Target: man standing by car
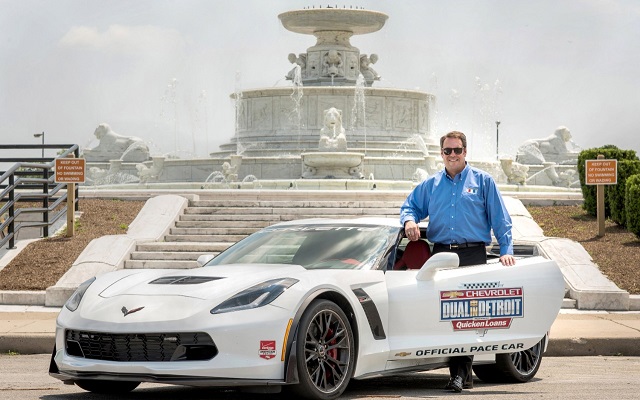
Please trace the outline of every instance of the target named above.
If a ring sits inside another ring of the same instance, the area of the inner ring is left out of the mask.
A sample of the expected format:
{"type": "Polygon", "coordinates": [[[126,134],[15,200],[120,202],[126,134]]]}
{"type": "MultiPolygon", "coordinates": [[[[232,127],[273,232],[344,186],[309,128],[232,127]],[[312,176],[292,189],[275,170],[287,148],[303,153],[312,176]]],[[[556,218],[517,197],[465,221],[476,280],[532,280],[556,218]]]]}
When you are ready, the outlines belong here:
{"type": "MultiPolygon", "coordinates": [[[[483,264],[487,262],[486,246],[492,242],[491,229],[500,247],[500,262],[506,266],[515,265],[511,229],[512,223],[494,179],[488,173],[468,165],[466,161],[467,149],[467,141],[464,132],[452,131],[440,138],[441,154],[446,169],[434,174],[416,186],[401,206],[400,219],[408,239],[414,241],[420,238],[418,223],[429,216],[427,239],[434,244],[432,253],[445,252],[454,252],[458,254],[461,266],[483,264]]],[[[461,392],[463,388],[473,388],[472,366],[473,356],[461,356],[450,358],[450,380],[444,389],[461,392]]]]}

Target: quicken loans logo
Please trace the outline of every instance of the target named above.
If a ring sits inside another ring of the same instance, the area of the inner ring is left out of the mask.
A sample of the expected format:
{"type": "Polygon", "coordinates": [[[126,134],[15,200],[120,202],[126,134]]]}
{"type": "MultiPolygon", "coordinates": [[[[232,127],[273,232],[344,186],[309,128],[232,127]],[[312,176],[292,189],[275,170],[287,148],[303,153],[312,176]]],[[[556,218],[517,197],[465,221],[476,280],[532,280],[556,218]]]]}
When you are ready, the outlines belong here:
{"type": "Polygon", "coordinates": [[[454,331],[484,329],[509,329],[513,318],[520,318],[524,316],[523,303],[523,288],[496,288],[494,289],[452,290],[440,291],[440,321],[451,321],[454,331]]]}

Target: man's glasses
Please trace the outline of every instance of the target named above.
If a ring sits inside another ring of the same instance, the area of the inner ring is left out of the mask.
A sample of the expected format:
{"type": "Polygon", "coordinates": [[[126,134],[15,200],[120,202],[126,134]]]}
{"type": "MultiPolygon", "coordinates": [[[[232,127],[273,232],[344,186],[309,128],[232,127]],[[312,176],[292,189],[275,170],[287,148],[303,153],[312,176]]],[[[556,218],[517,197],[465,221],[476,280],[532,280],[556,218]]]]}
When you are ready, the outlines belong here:
{"type": "Polygon", "coordinates": [[[462,154],[463,150],[463,148],[461,147],[457,147],[455,148],[443,148],[442,151],[445,155],[449,155],[453,152],[455,152],[456,155],[458,155],[462,154]]]}

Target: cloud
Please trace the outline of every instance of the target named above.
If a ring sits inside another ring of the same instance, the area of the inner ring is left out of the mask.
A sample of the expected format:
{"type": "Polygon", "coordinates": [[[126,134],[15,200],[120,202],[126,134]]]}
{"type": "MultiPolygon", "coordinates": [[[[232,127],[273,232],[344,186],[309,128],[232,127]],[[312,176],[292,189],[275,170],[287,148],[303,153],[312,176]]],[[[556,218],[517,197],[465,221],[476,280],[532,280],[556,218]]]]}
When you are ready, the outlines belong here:
{"type": "Polygon", "coordinates": [[[142,53],[147,54],[160,50],[164,53],[183,49],[188,46],[189,40],[182,36],[180,32],[174,29],[165,29],[153,26],[134,26],[112,25],[101,33],[96,27],[82,26],[77,26],[70,29],[59,41],[59,46],[76,49],[90,49],[112,53],[133,54],[142,53]]]}

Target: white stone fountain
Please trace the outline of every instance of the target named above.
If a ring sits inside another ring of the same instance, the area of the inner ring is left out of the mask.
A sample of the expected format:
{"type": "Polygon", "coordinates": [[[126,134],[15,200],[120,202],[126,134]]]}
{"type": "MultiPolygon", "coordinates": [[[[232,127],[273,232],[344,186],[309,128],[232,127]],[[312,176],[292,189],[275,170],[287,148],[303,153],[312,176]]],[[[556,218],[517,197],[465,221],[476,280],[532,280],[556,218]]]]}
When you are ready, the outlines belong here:
{"type": "Polygon", "coordinates": [[[414,145],[413,136],[420,136],[427,149],[437,152],[437,144],[430,133],[432,94],[411,90],[371,87],[380,77],[372,66],[379,58],[376,54],[364,54],[350,43],[351,36],[374,33],[383,27],[389,16],[379,12],[361,9],[333,8],[316,8],[291,11],[280,14],[279,19],[287,30],[297,33],[316,36],[316,43],[305,52],[289,54],[289,60],[295,66],[284,76],[295,84],[292,88],[275,87],[247,90],[234,94],[237,108],[237,129],[230,142],[220,146],[220,151],[209,154],[211,158],[222,162],[231,155],[240,155],[244,158],[239,175],[254,175],[258,180],[327,179],[356,179],[372,175],[378,180],[410,181],[417,167],[427,168],[424,151],[414,145]],[[325,113],[331,109],[342,110],[341,123],[347,140],[348,148],[339,147],[340,138],[334,138],[325,125],[325,113]],[[296,73],[300,75],[296,83],[296,73]]]}
{"type": "MultiPolygon", "coordinates": [[[[431,130],[435,99],[433,95],[415,90],[373,87],[381,76],[372,68],[379,58],[376,53],[365,54],[349,43],[353,35],[373,34],[383,28],[389,16],[372,10],[327,7],[289,11],[278,16],[284,27],[291,32],[315,36],[316,43],[303,52],[287,55],[294,68],[282,75],[293,83],[292,87],[269,87],[239,91],[231,95],[236,105],[236,130],[230,140],[205,159],[186,159],[151,157],[138,146],[140,138],[108,135],[97,148],[85,150],[89,174],[95,182],[159,185],[233,188],[368,189],[372,188],[408,190],[417,182],[441,168],[438,139],[431,130]],[[125,155],[143,157],[135,160],[124,159],[125,155]],[[119,176],[127,176],[126,182],[119,182],[119,176]]],[[[512,186],[514,190],[528,190],[527,186],[544,185],[568,189],[576,187],[575,149],[567,147],[566,133],[559,136],[529,141],[520,148],[516,159],[488,160],[469,160],[470,164],[490,172],[499,184],[512,186]]]]}

